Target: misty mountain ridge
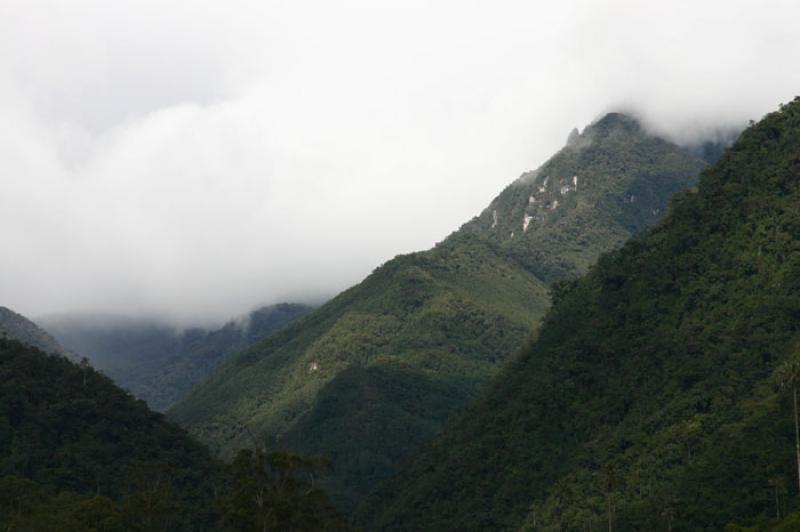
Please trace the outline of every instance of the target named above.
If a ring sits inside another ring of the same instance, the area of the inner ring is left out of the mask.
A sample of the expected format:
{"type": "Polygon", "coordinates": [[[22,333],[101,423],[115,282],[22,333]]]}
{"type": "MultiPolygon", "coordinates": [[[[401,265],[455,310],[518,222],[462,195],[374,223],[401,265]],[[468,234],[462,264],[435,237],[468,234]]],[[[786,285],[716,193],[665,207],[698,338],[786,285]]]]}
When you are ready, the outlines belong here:
{"type": "Polygon", "coordinates": [[[94,366],[108,375],[121,386],[145,401],[155,410],[164,410],[213,372],[228,356],[267,336],[311,310],[307,305],[282,303],[263,307],[229,321],[219,328],[209,329],[198,327],[181,328],[154,318],[94,313],[61,314],[42,317],[39,321],[57,338],[75,352],[87,357],[94,366]]]}
{"type": "Polygon", "coordinates": [[[440,431],[449,417],[480,395],[482,388],[530,337],[549,306],[549,284],[583,275],[602,253],[619,247],[633,234],[660,221],[672,194],[692,186],[707,163],[686,149],[645,132],[634,118],[611,113],[589,126],[535,172],[526,173],[500,193],[483,212],[431,250],[396,257],[376,269],[370,276],[287,328],[234,357],[167,413],[203,441],[227,455],[248,444],[251,432],[271,445],[281,445],[305,454],[323,454],[331,458],[336,470],[326,486],[343,509],[352,508],[375,484],[393,474],[401,462],[440,431]]]}
{"type": "Polygon", "coordinates": [[[0,335],[23,343],[37,348],[47,353],[55,353],[74,360],[78,357],[66,349],[54,338],[45,330],[29,319],[11,310],[6,307],[0,306],[0,335]]]}
{"type": "Polygon", "coordinates": [[[794,453],[797,413],[791,395],[800,383],[800,243],[800,97],[745,131],[714,166],[702,173],[697,189],[675,195],[664,223],[630,240],[622,249],[602,256],[586,277],[554,286],[554,303],[539,332],[538,339],[509,364],[481,398],[457,418],[398,475],[375,492],[358,511],[363,527],[378,530],[720,530],[761,532],[798,529],[798,463],[794,453]]]}
{"type": "Polygon", "coordinates": [[[602,252],[622,244],[633,234],[658,222],[664,214],[667,198],[694,183],[686,175],[694,176],[704,167],[702,153],[712,161],[737,134],[730,132],[716,140],[677,149],[675,144],[649,133],[634,116],[613,112],[596,120],[580,133],[575,128],[568,138],[566,146],[537,170],[525,173],[510,185],[478,216],[463,226],[456,234],[469,233],[496,244],[541,279],[547,282],[573,278],[585,272],[602,252]],[[604,155],[623,149],[625,157],[616,159],[604,155]]]}

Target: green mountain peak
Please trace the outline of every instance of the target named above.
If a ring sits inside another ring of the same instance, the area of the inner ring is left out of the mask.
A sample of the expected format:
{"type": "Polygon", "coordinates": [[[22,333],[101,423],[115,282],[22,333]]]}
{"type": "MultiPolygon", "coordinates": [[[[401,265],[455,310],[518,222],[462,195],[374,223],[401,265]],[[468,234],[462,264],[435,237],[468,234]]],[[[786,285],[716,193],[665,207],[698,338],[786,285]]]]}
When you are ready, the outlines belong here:
{"type": "Polygon", "coordinates": [[[618,247],[635,232],[659,221],[673,192],[691,186],[706,163],[680,147],[647,134],[622,116],[606,118],[587,128],[572,145],[565,147],[535,172],[526,174],[504,189],[482,213],[431,250],[396,257],[375,270],[370,276],[313,312],[235,357],[167,413],[200,439],[227,454],[249,443],[251,432],[270,444],[305,454],[323,454],[332,459],[335,471],[326,487],[342,509],[352,508],[372,487],[395,472],[403,460],[438,434],[447,420],[480,394],[483,387],[531,336],[550,303],[549,283],[582,275],[602,252],[618,247]]]}
{"type": "Polygon", "coordinates": [[[538,169],[524,174],[502,191],[479,216],[463,226],[458,233],[469,233],[500,246],[539,278],[548,282],[572,278],[584,273],[602,252],[620,245],[633,234],[658,222],[664,214],[668,200],[673,194],[694,184],[697,174],[706,166],[705,162],[672,143],[644,132],[636,119],[622,113],[610,113],[593,123],[538,169]]]}
{"type": "Polygon", "coordinates": [[[800,249],[796,238],[800,231],[800,98],[745,131],[713,167],[703,172],[697,190],[676,195],[663,223],[602,258],[584,279],[557,287],[554,304],[540,328],[538,339],[506,368],[481,399],[458,418],[399,475],[376,492],[358,513],[371,530],[561,530],[607,528],[617,530],[722,530],[731,522],[754,524],[796,509],[797,471],[791,392],[775,377],[800,356],[800,249]]]}

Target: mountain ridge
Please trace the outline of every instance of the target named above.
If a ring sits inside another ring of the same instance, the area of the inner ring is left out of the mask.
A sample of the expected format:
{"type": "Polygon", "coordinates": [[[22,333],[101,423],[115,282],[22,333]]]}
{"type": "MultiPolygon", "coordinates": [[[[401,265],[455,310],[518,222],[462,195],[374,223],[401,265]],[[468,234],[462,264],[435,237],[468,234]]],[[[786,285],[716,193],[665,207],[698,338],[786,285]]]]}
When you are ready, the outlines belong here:
{"type": "Polygon", "coordinates": [[[776,386],[775,375],[782,366],[798,357],[800,305],[800,249],[795,240],[800,231],[800,97],[747,130],[713,167],[702,174],[698,189],[677,195],[664,222],[605,256],[582,280],[555,285],[555,301],[534,343],[510,364],[484,395],[358,510],[360,524],[374,530],[562,530],[606,526],[621,530],[719,530],[732,522],[752,524],[794,508],[797,482],[790,395],[776,386]]]}
{"type": "Polygon", "coordinates": [[[0,306],[0,336],[6,336],[49,353],[55,353],[75,361],[78,357],[66,349],[51,335],[41,327],[31,320],[21,315],[6,307],[0,306]]]}
{"type": "Polygon", "coordinates": [[[87,357],[94,366],[108,374],[118,384],[146,402],[155,410],[163,411],[209,375],[230,355],[275,332],[313,309],[307,305],[283,303],[258,308],[243,316],[229,321],[217,328],[188,327],[182,329],[156,319],[98,314],[69,314],[45,316],[39,320],[57,338],[65,345],[87,357]]]}
{"type": "Polygon", "coordinates": [[[395,471],[398,463],[440,431],[448,417],[469,403],[532,333],[549,304],[548,284],[581,275],[601,252],[617,247],[633,233],[661,217],[648,209],[664,208],[673,191],[690,186],[706,163],[682,148],[644,132],[636,123],[615,116],[592,125],[533,173],[525,174],[500,193],[484,211],[431,250],[396,257],[375,270],[370,276],[277,335],[234,357],[207,381],[167,413],[208,444],[229,452],[250,438],[242,426],[270,443],[308,454],[328,454],[337,468],[327,488],[346,510],[375,484],[395,471]],[[639,203],[624,200],[632,194],[643,195],[639,203]]]}

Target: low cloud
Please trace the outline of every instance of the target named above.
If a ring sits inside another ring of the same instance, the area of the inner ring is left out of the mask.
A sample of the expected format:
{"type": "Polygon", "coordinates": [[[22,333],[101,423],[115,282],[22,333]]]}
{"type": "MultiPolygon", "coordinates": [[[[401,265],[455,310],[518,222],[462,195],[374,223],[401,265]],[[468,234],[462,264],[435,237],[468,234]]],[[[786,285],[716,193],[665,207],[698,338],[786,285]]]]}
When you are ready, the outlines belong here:
{"type": "Polygon", "coordinates": [[[683,143],[759,117],[800,93],[800,73],[791,60],[800,56],[799,9],[791,2],[673,2],[668,4],[573,1],[548,6],[526,2],[474,3],[454,2],[208,2],[202,8],[191,2],[59,2],[11,0],[0,5],[0,193],[0,303],[30,315],[81,309],[167,316],[182,322],[222,320],[263,302],[322,299],[345,288],[394,255],[429,247],[481,210],[511,179],[537,166],[564,143],[568,132],[613,109],[634,109],[653,130],[683,143]]]}

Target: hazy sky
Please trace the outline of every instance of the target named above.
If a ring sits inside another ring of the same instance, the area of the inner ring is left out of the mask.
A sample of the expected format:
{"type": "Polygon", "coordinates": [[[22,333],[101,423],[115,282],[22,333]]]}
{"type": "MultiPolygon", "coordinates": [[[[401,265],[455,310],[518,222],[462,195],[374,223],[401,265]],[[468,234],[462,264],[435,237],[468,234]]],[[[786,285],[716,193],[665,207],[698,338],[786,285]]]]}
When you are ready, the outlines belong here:
{"type": "Polygon", "coordinates": [[[557,2],[447,1],[159,1],[0,0],[0,304],[32,316],[73,309],[160,313],[185,321],[226,318],[260,303],[334,295],[394,255],[430,247],[480,211],[511,179],[537,166],[563,144],[569,131],[614,108],[634,108],[658,131],[678,138],[759,117],[800,93],[800,3],[794,1],[561,1],[557,2]]]}

